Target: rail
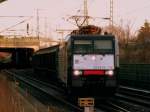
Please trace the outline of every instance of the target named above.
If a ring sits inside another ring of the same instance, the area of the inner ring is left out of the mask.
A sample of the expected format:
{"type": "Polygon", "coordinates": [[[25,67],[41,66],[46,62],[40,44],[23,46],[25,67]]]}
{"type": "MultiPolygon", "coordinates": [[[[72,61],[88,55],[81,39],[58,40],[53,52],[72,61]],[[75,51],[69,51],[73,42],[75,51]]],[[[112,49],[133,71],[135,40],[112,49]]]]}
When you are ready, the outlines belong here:
{"type": "Polygon", "coordinates": [[[7,72],[10,78],[11,76],[11,80],[13,77],[13,79],[18,81],[20,84],[19,83],[20,87],[27,89],[34,97],[36,97],[45,104],[49,105],[53,105],[49,103],[53,101],[54,102],[55,102],[58,107],[67,108],[71,111],[74,111],[72,110],[80,112],[82,111],[82,109],[75,105],[70,102],[69,102],[64,98],[60,97],[62,96],[57,93],[57,92],[50,88],[44,85],[37,81],[30,79],[20,76],[22,74],[17,74],[14,72],[5,70],[6,74],[7,72]]]}
{"type": "Polygon", "coordinates": [[[149,112],[150,110],[150,91],[148,91],[140,89],[133,88],[125,86],[119,86],[119,89],[115,95],[104,102],[102,104],[98,104],[97,108],[102,108],[104,110],[112,112],[149,112]]]}

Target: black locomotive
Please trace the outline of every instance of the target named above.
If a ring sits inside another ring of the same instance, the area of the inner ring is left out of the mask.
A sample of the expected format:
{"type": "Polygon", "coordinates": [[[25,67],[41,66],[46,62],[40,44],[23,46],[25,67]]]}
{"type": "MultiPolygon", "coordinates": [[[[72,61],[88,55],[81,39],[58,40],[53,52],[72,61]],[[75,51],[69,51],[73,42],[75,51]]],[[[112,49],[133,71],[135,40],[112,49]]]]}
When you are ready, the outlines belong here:
{"type": "Polygon", "coordinates": [[[48,82],[54,83],[60,87],[63,87],[70,94],[97,95],[101,95],[101,93],[111,95],[114,93],[117,87],[117,70],[119,67],[119,55],[118,44],[117,40],[114,36],[110,35],[90,34],[72,34],[67,41],[61,43],[57,45],[49,47],[50,48],[41,49],[34,54],[33,57],[33,63],[34,71],[36,72],[36,76],[41,79],[48,82]]]}

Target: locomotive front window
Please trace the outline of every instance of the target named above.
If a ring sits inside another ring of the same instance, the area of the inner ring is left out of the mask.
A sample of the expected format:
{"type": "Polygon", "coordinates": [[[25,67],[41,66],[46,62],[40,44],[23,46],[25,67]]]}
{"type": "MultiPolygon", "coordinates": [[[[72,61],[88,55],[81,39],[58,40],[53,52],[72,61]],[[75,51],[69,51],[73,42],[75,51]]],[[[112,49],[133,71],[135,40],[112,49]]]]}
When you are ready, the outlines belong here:
{"type": "Polygon", "coordinates": [[[88,53],[92,52],[92,47],[93,49],[92,45],[92,41],[90,40],[75,40],[74,43],[74,52],[77,53],[88,53]]]}
{"type": "Polygon", "coordinates": [[[95,40],[94,43],[94,50],[97,51],[112,51],[113,47],[112,40],[95,40]]]}

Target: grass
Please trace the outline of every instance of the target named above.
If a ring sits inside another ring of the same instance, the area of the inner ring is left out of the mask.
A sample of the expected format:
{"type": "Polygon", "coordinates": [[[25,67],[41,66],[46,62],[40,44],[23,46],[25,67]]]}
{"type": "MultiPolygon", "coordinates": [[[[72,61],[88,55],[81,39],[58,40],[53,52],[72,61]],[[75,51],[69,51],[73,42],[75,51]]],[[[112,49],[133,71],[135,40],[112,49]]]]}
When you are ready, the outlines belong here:
{"type": "Polygon", "coordinates": [[[10,86],[10,84],[7,80],[6,77],[5,77],[1,75],[0,78],[0,112],[21,112],[21,104],[17,96],[17,94],[15,90],[14,92],[10,86]]]}

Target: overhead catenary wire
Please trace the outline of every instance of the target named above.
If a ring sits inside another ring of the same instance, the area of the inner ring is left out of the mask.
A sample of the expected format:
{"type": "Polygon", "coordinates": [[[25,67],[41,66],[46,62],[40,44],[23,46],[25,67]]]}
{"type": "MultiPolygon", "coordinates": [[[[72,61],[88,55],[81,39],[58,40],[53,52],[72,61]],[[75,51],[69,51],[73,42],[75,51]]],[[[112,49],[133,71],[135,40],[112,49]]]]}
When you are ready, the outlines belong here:
{"type": "Polygon", "coordinates": [[[4,29],[0,31],[0,33],[4,32],[8,30],[21,24],[33,18],[31,17],[29,18],[24,20],[16,24],[4,29]]]}
{"type": "Polygon", "coordinates": [[[34,17],[32,16],[0,16],[0,17],[7,18],[17,18],[20,17],[18,18],[30,17],[34,17]]]}

